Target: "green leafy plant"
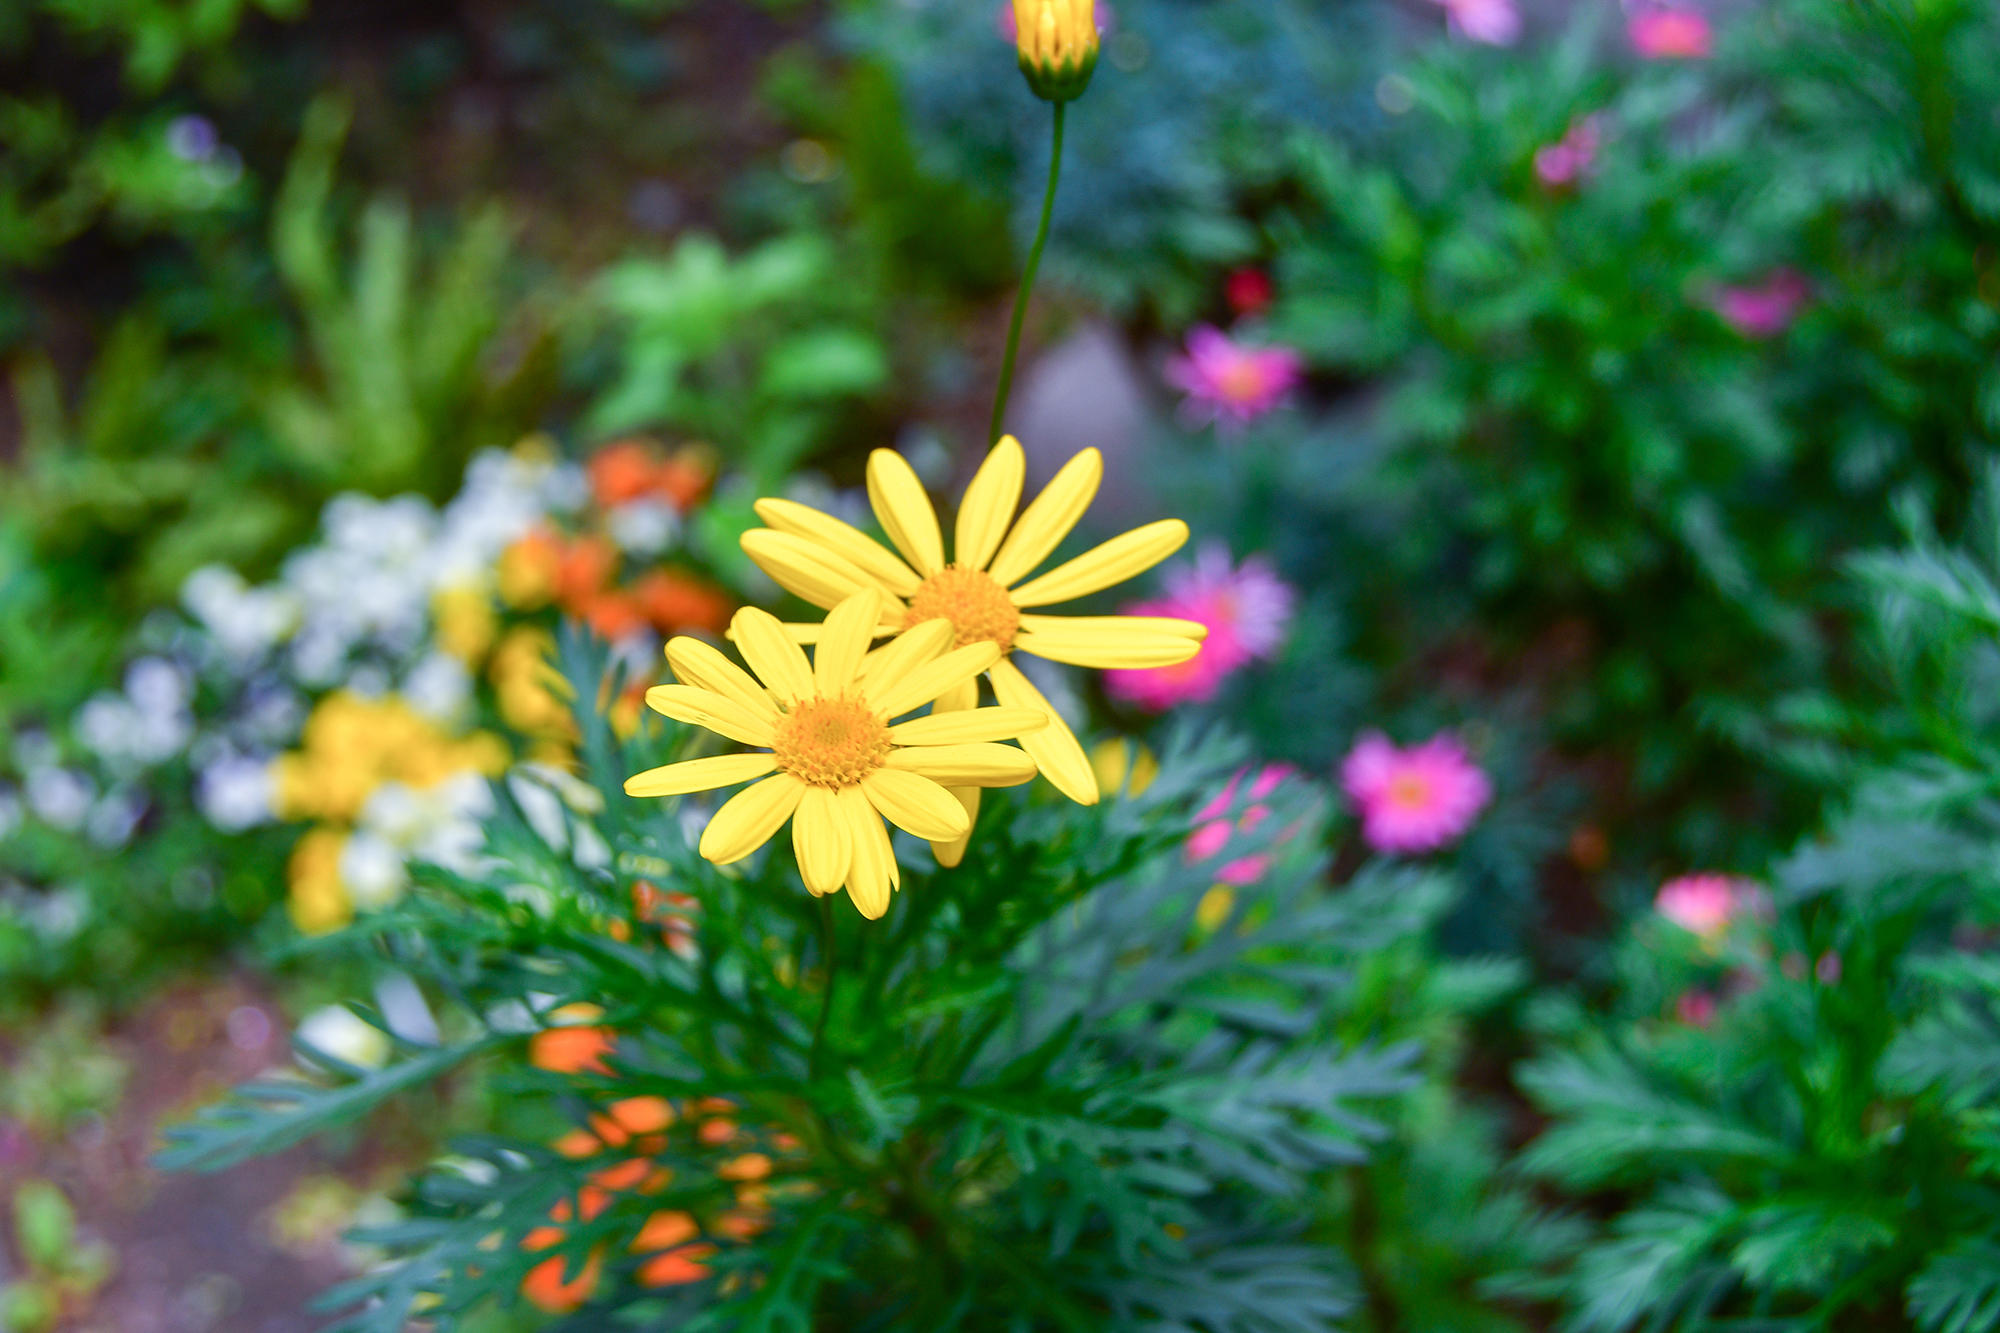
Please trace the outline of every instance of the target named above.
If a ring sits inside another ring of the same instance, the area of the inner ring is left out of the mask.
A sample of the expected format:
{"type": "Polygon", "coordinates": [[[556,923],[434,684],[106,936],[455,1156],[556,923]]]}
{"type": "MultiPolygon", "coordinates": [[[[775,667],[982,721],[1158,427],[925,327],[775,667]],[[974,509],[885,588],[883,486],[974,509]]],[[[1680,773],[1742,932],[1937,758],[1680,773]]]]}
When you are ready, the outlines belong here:
{"type": "MultiPolygon", "coordinates": [[[[609,857],[586,869],[507,814],[489,828],[490,874],[470,879],[430,874],[424,890],[344,944],[379,950],[457,1004],[456,1031],[373,1072],[339,1066],[329,1082],[258,1084],[172,1137],[168,1164],[215,1168],[353,1120],[383,1099],[477,1059],[516,1104],[547,1107],[546,1125],[603,1128],[606,1109],[639,1097],[676,1108],[674,1124],[616,1154],[497,1135],[458,1145],[475,1163],[428,1170],[413,1186],[408,1221],[377,1236],[401,1260],[330,1295],[331,1306],[363,1303],[339,1327],[394,1330],[415,1310],[446,1324],[491,1299],[511,1300],[534,1268],[558,1258],[604,1308],[718,1328],[1148,1326],[1161,1320],[1220,1330],[1321,1329],[1357,1298],[1338,1252],[1300,1244],[1314,1180],[1363,1160],[1382,1130],[1370,1110],[1408,1084],[1412,1048],[1385,1044],[1360,1020],[1345,1038],[1329,1024],[1354,982],[1348,958],[1421,926],[1422,909],[1397,911],[1419,882],[1384,868],[1333,894],[1316,881],[1319,799],[1298,782],[1230,852],[1272,855],[1269,874],[1203,911],[1215,869],[1183,853],[1191,805],[1238,760],[1211,742],[1171,749],[1153,786],[1090,810],[1036,799],[989,801],[975,856],[950,873],[909,855],[897,904],[878,926],[842,913],[824,925],[782,850],[724,872],[695,857],[675,811],[612,796],[593,823],[609,857]],[[555,1077],[520,1067],[523,1045],[578,1001],[616,1042],[604,1062],[555,1077]],[[642,1229],[663,1212],[690,1215],[707,1250],[692,1286],[646,1290],[642,1229]],[[604,1171],[632,1150],[671,1179],[606,1191],[604,1171]],[[688,946],[665,948],[651,903],[676,892],[688,946]],[[741,1226],[743,1153],[760,1162],[759,1226],[741,1226]],[[718,1140],[699,1127],[704,1109],[731,1124],[718,1140]]],[[[588,711],[580,714],[591,781],[605,789],[683,737],[654,735],[623,749],[588,711]]],[[[596,680],[602,666],[573,640],[564,655],[573,682],[596,680]]]]}
{"type": "Polygon", "coordinates": [[[1995,875],[1996,720],[1989,693],[2000,585],[1991,557],[1992,493],[1986,496],[1979,555],[1925,542],[1905,552],[1864,556],[1855,565],[1871,597],[1876,643],[1901,693],[1881,711],[1893,724],[1855,767],[1844,806],[1825,832],[1774,867],[1775,921],[1743,920],[1744,945],[1729,951],[1646,919],[1620,951],[1624,1018],[1606,1026],[1561,1003],[1545,1011],[1556,1045],[1521,1069],[1519,1080],[1553,1121],[1523,1156],[1525,1167],[1576,1190],[1616,1192],[1618,1211],[1556,1280],[1577,1330],[1716,1329],[1918,1328],[1926,1333],[1971,1333],[2000,1326],[1994,1267],[2000,1188],[1993,1098],[2000,1089],[2000,978],[1991,955],[2000,891],[1995,875]]]}

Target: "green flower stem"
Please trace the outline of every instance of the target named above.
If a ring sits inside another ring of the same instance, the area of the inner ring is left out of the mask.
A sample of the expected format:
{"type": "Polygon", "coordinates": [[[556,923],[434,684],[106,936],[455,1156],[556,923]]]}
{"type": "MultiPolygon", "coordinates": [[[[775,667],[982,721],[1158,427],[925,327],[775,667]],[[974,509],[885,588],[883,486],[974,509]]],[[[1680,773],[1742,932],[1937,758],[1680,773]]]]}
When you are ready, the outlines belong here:
{"type": "Polygon", "coordinates": [[[1051,164],[1037,231],[1027,261],[1013,310],[989,431],[989,446],[1000,439],[1005,412],[1009,397],[1026,309],[1048,234],[1059,180],[1064,140],[1066,102],[1054,102],[1053,107],[1053,126],[1051,164]]]}
{"type": "Polygon", "coordinates": [[[819,897],[820,936],[825,969],[825,980],[820,1014],[815,1028],[809,1060],[809,1076],[815,1081],[820,1077],[827,1026],[833,1005],[835,984],[837,977],[837,958],[831,894],[819,897]]]}

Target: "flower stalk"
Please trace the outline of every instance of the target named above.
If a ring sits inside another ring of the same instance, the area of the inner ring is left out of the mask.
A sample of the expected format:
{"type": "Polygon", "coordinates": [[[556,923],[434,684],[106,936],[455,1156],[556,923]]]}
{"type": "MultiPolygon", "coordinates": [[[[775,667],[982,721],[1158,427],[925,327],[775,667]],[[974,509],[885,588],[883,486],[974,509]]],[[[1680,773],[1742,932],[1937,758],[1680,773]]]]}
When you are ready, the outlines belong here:
{"type": "Polygon", "coordinates": [[[1006,407],[1008,403],[1025,313],[1049,230],[1059,181],[1064,142],[1066,101],[1053,102],[1053,125],[1050,169],[1037,229],[1027,260],[1013,310],[989,428],[989,447],[1001,438],[1006,407]]]}

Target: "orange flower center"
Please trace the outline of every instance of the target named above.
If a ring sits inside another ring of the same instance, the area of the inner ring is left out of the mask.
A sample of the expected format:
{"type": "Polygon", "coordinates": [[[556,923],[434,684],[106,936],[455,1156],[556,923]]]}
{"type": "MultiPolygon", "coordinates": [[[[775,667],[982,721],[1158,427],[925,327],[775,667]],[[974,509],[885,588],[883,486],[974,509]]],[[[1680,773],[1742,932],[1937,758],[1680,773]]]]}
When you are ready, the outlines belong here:
{"type": "Polygon", "coordinates": [[[1423,777],[1412,774],[1394,778],[1387,785],[1386,796],[1389,803],[1402,809],[1409,810],[1422,809],[1430,803],[1431,797],[1430,783],[1423,777]]]}
{"type": "Polygon", "coordinates": [[[949,565],[926,579],[911,598],[904,625],[905,630],[927,620],[942,618],[952,623],[958,646],[987,641],[995,642],[1004,652],[1011,650],[1019,624],[1019,613],[1000,584],[983,571],[949,565]]]}
{"type": "Polygon", "coordinates": [[[1259,400],[1267,391],[1267,380],[1262,368],[1248,358],[1233,361],[1221,368],[1217,376],[1218,385],[1224,397],[1234,402],[1248,404],[1259,400]]]}
{"type": "Polygon", "coordinates": [[[772,749],[780,768],[807,783],[836,790],[855,785],[881,765],[891,746],[888,730],[861,698],[845,696],[831,698],[820,696],[797,703],[778,725],[772,749]]]}

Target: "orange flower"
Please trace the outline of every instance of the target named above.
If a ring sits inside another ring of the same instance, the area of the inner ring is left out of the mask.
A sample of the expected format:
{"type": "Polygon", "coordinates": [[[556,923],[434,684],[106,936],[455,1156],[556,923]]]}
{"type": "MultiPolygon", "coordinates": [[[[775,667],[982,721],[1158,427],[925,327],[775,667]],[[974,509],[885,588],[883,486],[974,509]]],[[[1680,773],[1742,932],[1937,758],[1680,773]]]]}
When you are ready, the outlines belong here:
{"type": "Polygon", "coordinates": [[[591,1177],[591,1185],[608,1192],[626,1192],[655,1193],[672,1181],[671,1170],[655,1166],[648,1158],[634,1157],[594,1173],[591,1177]]]}
{"type": "Polygon", "coordinates": [[[717,1170],[716,1175],[723,1180],[746,1182],[765,1180],[772,1172],[772,1161],[764,1154],[755,1152],[742,1155],[722,1164],[717,1170]]]}
{"type": "Polygon", "coordinates": [[[708,1243],[698,1243],[652,1258],[640,1266],[637,1277],[642,1285],[655,1288],[700,1282],[710,1276],[705,1261],[716,1253],[718,1247],[708,1243]]]}
{"type": "Polygon", "coordinates": [[[681,1211],[663,1211],[651,1215],[631,1244],[632,1253],[651,1253],[673,1248],[695,1238],[699,1233],[699,1227],[692,1215],[681,1211]]]}
{"type": "Polygon", "coordinates": [[[669,950],[683,958],[692,959],[696,954],[692,914],[698,905],[697,899],[688,894],[661,890],[647,880],[635,881],[633,888],[634,913],[643,920],[660,925],[669,950]]]}
{"type": "Polygon", "coordinates": [[[575,610],[598,636],[614,641],[627,637],[647,624],[647,617],[637,597],[620,590],[611,590],[596,594],[575,610]]]}
{"type": "Polygon", "coordinates": [[[572,615],[582,615],[611,578],[618,564],[618,551],[605,537],[586,535],[572,540],[562,551],[556,576],[555,597],[572,615]]]}
{"type": "Polygon", "coordinates": [[[546,529],[537,528],[511,544],[501,555],[497,570],[499,590],[504,601],[515,609],[532,610],[545,605],[555,596],[561,565],[563,550],[560,538],[546,529]]]}
{"type": "Polygon", "coordinates": [[[672,1106],[663,1098],[647,1096],[623,1099],[608,1106],[603,1114],[591,1118],[591,1127],[603,1142],[614,1147],[622,1147],[636,1135],[652,1135],[661,1132],[673,1123],[675,1116],[672,1106]]]}
{"type": "Polygon", "coordinates": [[[548,1028],[532,1037],[529,1044],[530,1062],[537,1068],[564,1074],[593,1073],[605,1074],[610,1072],[603,1059],[615,1047],[615,1033],[609,1028],[578,1026],[548,1028]]]}
{"type": "Polygon", "coordinates": [[[662,633],[704,631],[720,636],[737,606],[734,599],[721,589],[690,576],[667,570],[654,570],[642,577],[633,588],[633,595],[646,616],[662,633]]]}
{"type": "Polygon", "coordinates": [[[557,1139],[552,1146],[562,1156],[574,1159],[592,1156],[601,1151],[604,1146],[595,1135],[586,1130],[579,1129],[568,1132],[557,1139]]]}
{"type": "Polygon", "coordinates": [[[602,1251],[593,1251],[572,1278],[564,1279],[569,1260],[559,1255],[539,1263],[524,1276],[521,1289],[524,1297],[542,1311],[552,1314],[570,1313],[581,1307],[594,1293],[602,1267],[602,1251]]]}
{"type": "Polygon", "coordinates": [[[658,468],[654,484],[681,512],[686,512],[701,500],[707,492],[713,475],[713,467],[704,446],[691,446],[680,449],[658,468]]]}
{"type": "Polygon", "coordinates": [[[644,439],[630,438],[612,443],[598,450],[585,467],[596,503],[601,507],[608,508],[641,498],[659,487],[660,468],[653,445],[644,439]]]}
{"type": "Polygon", "coordinates": [[[711,1146],[717,1146],[728,1143],[736,1135],[737,1127],[734,1121],[725,1118],[709,1119],[701,1124],[696,1134],[701,1143],[711,1146]]]}

